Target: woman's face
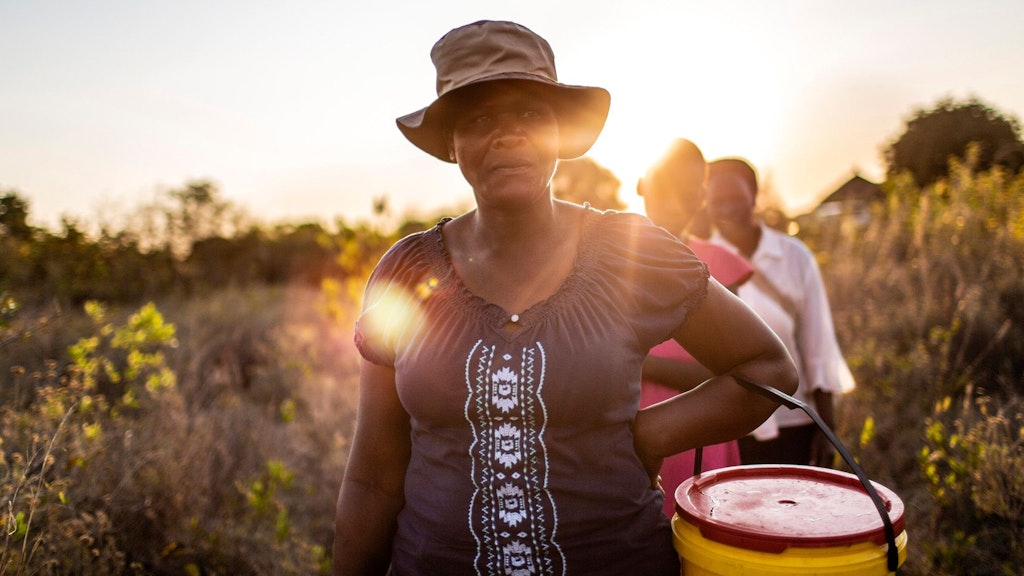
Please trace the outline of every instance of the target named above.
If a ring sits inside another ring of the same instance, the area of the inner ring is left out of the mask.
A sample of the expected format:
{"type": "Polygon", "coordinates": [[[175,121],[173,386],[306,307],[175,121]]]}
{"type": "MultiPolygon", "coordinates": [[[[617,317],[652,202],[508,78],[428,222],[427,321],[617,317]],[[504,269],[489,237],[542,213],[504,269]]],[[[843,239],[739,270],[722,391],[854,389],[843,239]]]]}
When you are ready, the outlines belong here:
{"type": "Polygon", "coordinates": [[[646,213],[654,223],[676,234],[683,232],[702,204],[705,192],[704,183],[705,164],[701,162],[686,162],[664,167],[660,170],[649,172],[642,181],[639,191],[644,201],[646,213]]]}
{"type": "Polygon", "coordinates": [[[535,92],[515,82],[491,82],[476,87],[464,98],[460,98],[453,117],[451,144],[456,159],[464,176],[473,189],[479,203],[519,202],[541,198],[546,193],[556,165],[559,145],[559,132],[557,119],[551,106],[535,92]]]}
{"type": "Polygon", "coordinates": [[[674,234],[678,234],[683,231],[689,221],[690,214],[686,212],[679,197],[661,190],[644,190],[642,196],[644,203],[645,211],[650,219],[657,225],[662,227],[674,234]]]}
{"type": "Polygon", "coordinates": [[[734,174],[725,173],[712,176],[709,180],[707,190],[707,199],[708,213],[717,227],[748,227],[757,224],[754,215],[754,191],[750,190],[749,184],[742,178],[734,174]]]}

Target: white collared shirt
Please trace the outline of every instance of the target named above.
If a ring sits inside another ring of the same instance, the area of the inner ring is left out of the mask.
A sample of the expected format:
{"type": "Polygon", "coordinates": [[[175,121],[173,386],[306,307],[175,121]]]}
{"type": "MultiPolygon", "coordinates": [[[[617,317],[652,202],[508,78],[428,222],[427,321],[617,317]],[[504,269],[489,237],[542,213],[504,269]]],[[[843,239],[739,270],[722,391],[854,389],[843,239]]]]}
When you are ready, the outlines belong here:
{"type": "MultiPolygon", "coordinates": [[[[750,262],[755,269],[754,278],[742,285],[738,292],[740,298],[759,314],[781,339],[793,358],[798,370],[800,381],[795,397],[814,408],[813,391],[819,389],[838,394],[853,388],[854,381],[837,343],[829,304],[818,266],[813,254],[800,240],[770,228],[761,223],[762,236],[750,262]],[[775,288],[766,288],[764,283],[754,280],[759,274],[775,288]]],[[[788,427],[806,424],[813,421],[802,411],[780,407],[772,417],[777,427],[788,427]]],[[[754,432],[761,439],[774,437],[773,427],[770,421],[754,432]]],[[[738,249],[716,232],[710,240],[738,253],[738,249]]]]}

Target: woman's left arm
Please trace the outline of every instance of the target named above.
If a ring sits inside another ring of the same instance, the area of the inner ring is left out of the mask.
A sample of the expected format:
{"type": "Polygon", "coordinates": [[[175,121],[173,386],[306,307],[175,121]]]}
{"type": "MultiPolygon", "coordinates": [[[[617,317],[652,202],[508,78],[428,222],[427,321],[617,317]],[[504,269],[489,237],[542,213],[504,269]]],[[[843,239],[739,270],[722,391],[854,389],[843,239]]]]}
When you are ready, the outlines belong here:
{"type": "Polygon", "coordinates": [[[702,383],[713,375],[707,368],[695,362],[685,362],[648,354],[642,366],[642,378],[646,381],[650,381],[682,392],[687,391],[702,383]]]}
{"type": "Polygon", "coordinates": [[[796,391],[798,380],[796,368],[783,343],[758,315],[737,297],[714,280],[709,280],[707,294],[701,305],[689,315],[673,336],[691,355],[715,375],[694,389],[639,411],[634,424],[634,443],[639,455],[654,479],[664,457],[690,449],[739,438],[760,425],[778,406],[775,402],[747,389],[736,381],[735,375],[756,383],[768,385],[790,395],[796,391]]]}

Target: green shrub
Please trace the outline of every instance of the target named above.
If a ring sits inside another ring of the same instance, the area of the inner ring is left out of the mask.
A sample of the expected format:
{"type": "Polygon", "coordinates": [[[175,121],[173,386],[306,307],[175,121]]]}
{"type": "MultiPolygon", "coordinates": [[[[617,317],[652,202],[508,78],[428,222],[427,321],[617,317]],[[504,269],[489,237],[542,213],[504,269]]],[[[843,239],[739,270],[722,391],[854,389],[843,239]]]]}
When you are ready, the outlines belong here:
{"type": "Polygon", "coordinates": [[[1014,574],[1017,567],[1024,566],[1024,416],[1019,403],[994,408],[990,397],[977,397],[969,392],[962,400],[958,412],[951,411],[952,401],[948,397],[938,403],[933,416],[926,421],[926,442],[918,457],[935,506],[931,510],[929,533],[933,538],[922,542],[922,546],[933,559],[935,567],[946,573],[963,573],[965,566],[980,567],[979,573],[1014,574]]]}
{"type": "Polygon", "coordinates": [[[804,226],[800,234],[818,256],[831,301],[837,334],[859,386],[838,402],[840,435],[858,449],[858,458],[870,476],[895,490],[906,503],[911,549],[903,574],[1004,574],[1007,565],[1024,557],[1019,524],[978,512],[977,503],[995,501],[997,489],[984,481],[1003,477],[986,472],[997,462],[1007,471],[1024,465],[1018,432],[998,423],[1019,421],[1024,390],[1024,176],[1011,177],[999,170],[977,174],[967,164],[952,164],[950,178],[919,190],[906,175],[884,183],[888,201],[876,204],[866,225],[851,217],[804,226]],[[963,405],[957,417],[935,406],[963,405]],[[961,443],[967,437],[980,439],[969,445],[961,443]],[[984,447],[984,457],[979,459],[974,451],[984,447]]]}
{"type": "Polygon", "coordinates": [[[326,320],[313,289],[230,290],[201,299],[169,300],[162,305],[168,316],[150,304],[130,312],[93,303],[35,334],[45,339],[47,330],[82,329],[64,357],[37,368],[5,366],[22,401],[5,403],[0,411],[0,497],[5,507],[5,543],[0,561],[0,574],[312,574],[329,572],[334,506],[353,417],[355,358],[349,351],[351,330],[326,320]],[[248,381],[239,378],[242,363],[250,365],[248,381]]]}
{"type": "MultiPolygon", "coordinates": [[[[154,264],[152,281],[158,305],[137,305],[141,292],[119,293],[120,278],[146,276],[145,264],[122,238],[123,251],[105,251],[80,235],[51,236],[40,231],[0,238],[0,250],[15,255],[0,266],[0,347],[0,503],[5,507],[0,576],[28,574],[312,574],[329,572],[334,507],[355,416],[358,361],[350,335],[366,273],[396,237],[424,226],[413,221],[390,235],[363,225],[333,234],[312,227],[280,228],[277,234],[236,239],[245,258],[233,262],[223,284],[197,281],[194,292],[155,289],[170,282],[174,262],[154,264]],[[324,247],[309,259],[292,259],[288,247],[312,246],[324,247]],[[100,294],[104,303],[68,308],[63,304],[100,294]],[[316,288],[317,270],[334,270],[316,288]],[[303,282],[272,283],[300,275],[303,282]],[[275,271],[271,283],[258,270],[275,271]]],[[[911,548],[902,575],[1009,574],[1024,561],[1021,484],[1024,377],[1024,178],[996,170],[976,175],[969,164],[953,164],[950,178],[920,190],[907,175],[885,182],[886,201],[875,204],[867,222],[852,217],[806,223],[800,234],[819,259],[831,301],[838,336],[859,386],[838,400],[837,432],[873,479],[893,489],[904,500],[911,548]]],[[[205,261],[207,269],[223,263],[216,254],[205,261]]]]}

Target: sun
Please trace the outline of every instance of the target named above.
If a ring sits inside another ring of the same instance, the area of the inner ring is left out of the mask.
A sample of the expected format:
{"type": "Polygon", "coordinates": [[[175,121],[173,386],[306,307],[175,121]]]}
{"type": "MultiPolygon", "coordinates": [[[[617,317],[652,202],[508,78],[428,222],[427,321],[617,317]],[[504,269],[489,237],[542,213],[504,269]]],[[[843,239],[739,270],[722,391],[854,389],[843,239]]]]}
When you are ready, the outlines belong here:
{"type": "Polygon", "coordinates": [[[774,143],[779,141],[783,98],[783,66],[777,55],[765,50],[757,34],[738,34],[726,36],[696,25],[682,32],[668,23],[659,27],[654,19],[649,27],[647,43],[641,47],[629,47],[610,57],[614,59],[601,69],[612,98],[612,107],[602,135],[588,154],[593,160],[612,171],[621,181],[620,197],[632,211],[643,213],[643,204],[635,190],[636,182],[675,138],[687,138],[695,143],[709,161],[722,156],[744,156],[764,173],[775,156],[774,143]]]}
{"type": "Polygon", "coordinates": [[[665,152],[672,141],[678,138],[687,138],[698,146],[708,161],[725,156],[743,156],[763,173],[771,157],[776,128],[773,114],[755,115],[731,114],[728,109],[719,113],[709,110],[703,117],[695,117],[686,122],[666,123],[654,110],[639,108],[624,115],[628,117],[619,125],[608,126],[605,133],[589,154],[594,161],[612,171],[621,183],[619,197],[633,212],[644,213],[643,202],[636,192],[636,183],[653,163],[665,152]]]}

